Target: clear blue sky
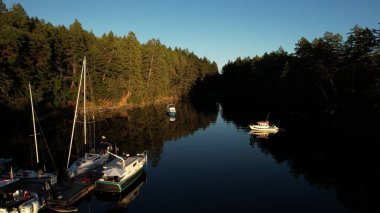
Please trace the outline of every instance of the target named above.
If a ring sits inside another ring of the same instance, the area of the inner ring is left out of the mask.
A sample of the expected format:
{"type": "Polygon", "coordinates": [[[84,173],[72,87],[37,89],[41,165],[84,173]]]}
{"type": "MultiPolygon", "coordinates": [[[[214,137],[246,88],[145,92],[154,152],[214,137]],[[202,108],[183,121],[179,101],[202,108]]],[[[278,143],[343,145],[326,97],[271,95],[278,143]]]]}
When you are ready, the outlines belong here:
{"type": "Polygon", "coordinates": [[[95,0],[3,0],[9,9],[16,1],[22,5],[30,17],[37,17],[55,25],[64,25],[68,27],[77,18],[85,30],[92,31],[98,36],[111,31],[120,36],[127,35],[128,31],[133,31],[141,43],[153,38],[158,38],[162,44],[171,47],[178,47],[192,51],[200,57],[206,56],[209,60],[217,62],[219,69],[230,60],[234,61],[237,57],[250,57],[277,50],[280,46],[290,53],[294,51],[295,44],[302,36],[310,40],[323,36],[326,31],[342,34],[344,37],[356,24],[362,27],[374,28],[379,29],[380,15],[380,0],[236,0],[109,0],[105,1],[95,0]]]}

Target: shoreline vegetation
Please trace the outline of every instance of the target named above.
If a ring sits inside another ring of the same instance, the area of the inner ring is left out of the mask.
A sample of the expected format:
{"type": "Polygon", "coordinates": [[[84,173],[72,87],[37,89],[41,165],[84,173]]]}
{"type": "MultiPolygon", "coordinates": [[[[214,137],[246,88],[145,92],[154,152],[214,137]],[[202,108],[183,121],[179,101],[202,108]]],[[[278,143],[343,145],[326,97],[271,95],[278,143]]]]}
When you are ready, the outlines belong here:
{"type": "Polygon", "coordinates": [[[95,106],[103,108],[127,107],[140,106],[158,101],[165,100],[169,97],[176,99],[186,98],[196,82],[202,80],[207,76],[218,75],[218,68],[215,62],[199,57],[194,53],[186,49],[168,47],[161,43],[159,39],[153,38],[144,43],[140,43],[134,33],[130,32],[126,35],[116,35],[111,31],[98,37],[83,28],[80,22],[76,20],[68,27],[62,25],[54,26],[50,23],[36,17],[29,17],[21,4],[14,4],[9,8],[0,0],[0,68],[0,76],[2,80],[0,84],[0,108],[15,110],[21,110],[28,105],[27,86],[30,82],[34,93],[36,105],[48,109],[69,107],[75,99],[82,66],[82,60],[85,55],[87,59],[87,74],[88,96],[95,106]]]}
{"type": "Polygon", "coordinates": [[[129,109],[146,106],[150,104],[186,100],[208,103],[229,100],[237,104],[247,104],[257,107],[293,112],[300,114],[325,114],[331,117],[349,116],[356,117],[356,121],[364,120],[373,122],[372,118],[380,117],[380,29],[363,28],[356,25],[348,32],[345,40],[341,34],[328,32],[321,37],[310,41],[303,37],[296,43],[294,53],[288,53],[281,47],[276,51],[253,57],[237,58],[223,66],[220,73],[216,63],[200,57],[186,49],[167,47],[157,39],[152,39],[143,44],[139,42],[135,34],[131,32],[123,36],[115,35],[112,31],[97,38],[91,31],[86,31],[77,19],[69,26],[55,26],[36,17],[29,17],[20,4],[14,4],[10,9],[0,0],[0,51],[2,55],[0,59],[0,111],[20,111],[28,108],[27,84],[31,84],[36,105],[43,111],[66,110],[74,105],[82,58],[86,55],[90,90],[88,95],[93,109],[100,110],[108,110],[129,109]]]}

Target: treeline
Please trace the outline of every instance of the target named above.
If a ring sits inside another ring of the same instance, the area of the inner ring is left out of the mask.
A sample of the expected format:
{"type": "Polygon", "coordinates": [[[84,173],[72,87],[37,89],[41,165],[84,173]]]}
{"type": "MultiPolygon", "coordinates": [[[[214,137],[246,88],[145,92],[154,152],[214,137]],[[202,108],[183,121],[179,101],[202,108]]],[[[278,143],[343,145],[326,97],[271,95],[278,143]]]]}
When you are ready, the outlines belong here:
{"type": "Polygon", "coordinates": [[[224,98],[228,97],[244,99],[251,102],[280,107],[284,109],[295,110],[324,110],[331,112],[341,109],[379,109],[380,99],[380,30],[364,28],[355,25],[347,35],[346,41],[341,35],[326,32],[323,37],[310,41],[305,38],[301,38],[296,45],[294,53],[290,54],[282,49],[256,57],[238,58],[233,62],[231,61],[222,68],[222,74],[216,78],[210,78],[207,83],[215,87],[209,88],[210,92],[221,92],[224,98]]]}
{"type": "Polygon", "coordinates": [[[175,48],[168,48],[157,39],[152,39],[143,44],[140,43],[133,32],[129,32],[127,36],[118,36],[110,32],[97,38],[92,32],[84,30],[80,22],[76,20],[67,28],[63,26],[55,26],[35,17],[28,17],[21,4],[15,4],[10,9],[0,0],[0,106],[11,108],[19,108],[28,103],[27,84],[31,83],[36,101],[45,106],[66,106],[75,100],[75,93],[80,74],[83,57],[87,56],[87,67],[89,73],[93,99],[100,105],[116,104],[120,105],[152,102],[166,97],[177,98],[186,97],[195,82],[209,75],[213,75],[218,73],[217,65],[206,58],[200,58],[193,53],[185,49],[175,48]]]}

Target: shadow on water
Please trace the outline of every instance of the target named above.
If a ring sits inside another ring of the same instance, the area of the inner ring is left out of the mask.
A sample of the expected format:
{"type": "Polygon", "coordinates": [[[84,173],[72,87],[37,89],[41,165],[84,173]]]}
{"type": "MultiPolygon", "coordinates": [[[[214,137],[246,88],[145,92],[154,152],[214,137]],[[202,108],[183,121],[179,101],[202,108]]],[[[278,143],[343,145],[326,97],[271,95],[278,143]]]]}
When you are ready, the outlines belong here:
{"type": "MultiPolygon", "coordinates": [[[[311,115],[276,111],[272,111],[269,120],[281,128],[279,133],[272,135],[250,135],[250,145],[254,147],[258,147],[262,152],[270,155],[279,163],[285,163],[289,166],[291,174],[296,178],[303,176],[310,184],[319,188],[333,190],[340,201],[347,207],[353,210],[363,212],[379,212],[380,185],[379,182],[380,178],[378,164],[380,156],[378,152],[376,140],[368,135],[362,135],[339,128],[321,118],[322,115],[311,115]]],[[[253,105],[246,104],[237,108],[235,103],[222,102],[223,117],[228,121],[232,121],[239,127],[243,128],[252,122],[265,119],[269,111],[253,105]]],[[[351,122],[348,116],[345,122],[351,122]]]]}

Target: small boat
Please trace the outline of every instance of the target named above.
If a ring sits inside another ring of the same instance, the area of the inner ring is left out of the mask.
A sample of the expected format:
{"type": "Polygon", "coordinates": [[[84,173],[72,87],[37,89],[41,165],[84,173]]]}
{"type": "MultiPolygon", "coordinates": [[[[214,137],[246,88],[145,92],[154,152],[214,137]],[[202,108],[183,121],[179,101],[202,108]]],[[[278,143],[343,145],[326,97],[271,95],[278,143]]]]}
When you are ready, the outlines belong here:
{"type": "Polygon", "coordinates": [[[36,213],[40,210],[41,206],[39,198],[37,194],[38,193],[21,190],[13,190],[15,191],[9,190],[5,190],[1,192],[0,213],[12,212],[29,213],[36,213]]]}
{"type": "Polygon", "coordinates": [[[103,175],[100,179],[95,182],[95,190],[103,192],[113,192],[120,193],[137,180],[144,170],[143,168],[146,161],[146,154],[137,154],[136,156],[130,157],[127,155],[119,156],[115,154],[108,152],[115,158],[104,166],[104,170],[102,171],[103,175]]]}
{"type": "Polygon", "coordinates": [[[166,114],[169,116],[176,116],[176,109],[174,104],[168,104],[166,108],[166,114]]]}
{"type": "Polygon", "coordinates": [[[55,173],[43,172],[42,170],[38,170],[37,172],[33,170],[26,170],[20,169],[15,172],[14,177],[20,179],[24,179],[33,180],[36,182],[44,182],[48,181],[51,185],[54,185],[57,181],[57,173],[55,173]]]}
{"type": "Polygon", "coordinates": [[[279,131],[279,128],[276,126],[272,124],[271,124],[267,121],[258,121],[257,124],[251,124],[249,125],[250,129],[255,131],[266,132],[275,133],[279,131]]]}

